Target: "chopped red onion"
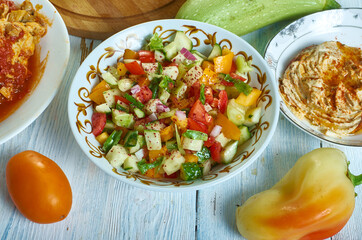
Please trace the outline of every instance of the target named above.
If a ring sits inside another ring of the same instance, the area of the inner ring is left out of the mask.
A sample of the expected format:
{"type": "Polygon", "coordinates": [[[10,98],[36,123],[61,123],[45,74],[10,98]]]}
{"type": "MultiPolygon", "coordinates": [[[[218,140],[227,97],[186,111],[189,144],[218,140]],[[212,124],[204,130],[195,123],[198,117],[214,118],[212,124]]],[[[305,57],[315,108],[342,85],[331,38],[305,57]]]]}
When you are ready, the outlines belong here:
{"type": "Polygon", "coordinates": [[[222,127],[218,125],[215,125],[210,134],[210,136],[215,137],[217,137],[220,133],[222,129],[222,127]]]}
{"type": "Polygon", "coordinates": [[[176,115],[179,120],[183,120],[186,119],[186,113],[183,111],[176,111],[175,115],[176,115]]]}
{"type": "Polygon", "coordinates": [[[138,84],[134,86],[130,89],[132,95],[137,94],[141,89],[141,88],[138,84]]]}
{"type": "Polygon", "coordinates": [[[169,112],[170,110],[171,109],[167,106],[161,103],[157,103],[156,108],[158,113],[161,112],[169,112]]]}
{"type": "Polygon", "coordinates": [[[148,116],[148,117],[150,121],[154,121],[157,120],[157,117],[155,113],[153,113],[148,116]]]}
{"type": "Polygon", "coordinates": [[[144,149],[142,149],[138,150],[136,153],[135,151],[135,157],[136,155],[137,159],[142,160],[144,156],[144,149]]]}
{"type": "Polygon", "coordinates": [[[197,60],[195,56],[189,51],[185,48],[182,48],[180,51],[180,53],[184,55],[186,59],[187,58],[189,60],[195,61],[197,60]]]}
{"type": "Polygon", "coordinates": [[[212,107],[207,103],[205,103],[204,107],[206,112],[208,112],[212,110],[212,107]]]}

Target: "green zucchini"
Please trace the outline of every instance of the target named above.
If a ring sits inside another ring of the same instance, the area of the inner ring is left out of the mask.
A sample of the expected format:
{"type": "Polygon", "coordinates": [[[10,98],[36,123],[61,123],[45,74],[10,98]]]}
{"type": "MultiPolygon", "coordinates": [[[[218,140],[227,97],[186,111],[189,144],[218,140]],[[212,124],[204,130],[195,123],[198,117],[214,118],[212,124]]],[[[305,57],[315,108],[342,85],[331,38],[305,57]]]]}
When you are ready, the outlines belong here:
{"type": "Polygon", "coordinates": [[[217,0],[188,0],[182,5],[175,18],[190,19],[209,23],[226,29],[240,36],[276,22],[289,19],[295,19],[305,15],[324,10],[330,9],[341,8],[340,4],[334,0],[273,0],[231,0],[227,1],[217,0]]]}

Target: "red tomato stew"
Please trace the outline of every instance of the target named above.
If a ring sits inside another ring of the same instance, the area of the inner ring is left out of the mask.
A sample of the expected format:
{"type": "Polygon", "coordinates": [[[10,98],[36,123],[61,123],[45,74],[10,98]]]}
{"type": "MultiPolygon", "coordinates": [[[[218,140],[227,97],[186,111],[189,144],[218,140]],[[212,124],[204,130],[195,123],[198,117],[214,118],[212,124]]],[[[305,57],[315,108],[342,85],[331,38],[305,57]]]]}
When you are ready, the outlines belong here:
{"type": "Polygon", "coordinates": [[[248,85],[245,80],[249,71],[253,71],[250,62],[241,55],[235,56],[232,51],[215,43],[207,57],[194,49],[192,42],[183,31],[177,31],[172,42],[166,45],[156,32],[143,49],[136,51],[127,48],[121,60],[108,68],[99,76],[100,81],[92,90],[89,97],[94,103],[94,113],[92,117],[93,134],[101,145],[107,159],[114,168],[135,172],[154,178],[180,178],[187,181],[196,179],[208,174],[214,165],[232,163],[240,145],[252,137],[249,129],[260,121],[262,110],[257,104],[261,91],[248,85]]]}
{"type": "Polygon", "coordinates": [[[7,117],[17,108],[36,85],[39,79],[41,69],[39,56],[39,52],[36,46],[42,36],[46,34],[46,18],[40,14],[34,8],[30,1],[24,1],[20,6],[16,6],[12,1],[4,0],[0,0],[0,90],[0,122],[7,117]]]}

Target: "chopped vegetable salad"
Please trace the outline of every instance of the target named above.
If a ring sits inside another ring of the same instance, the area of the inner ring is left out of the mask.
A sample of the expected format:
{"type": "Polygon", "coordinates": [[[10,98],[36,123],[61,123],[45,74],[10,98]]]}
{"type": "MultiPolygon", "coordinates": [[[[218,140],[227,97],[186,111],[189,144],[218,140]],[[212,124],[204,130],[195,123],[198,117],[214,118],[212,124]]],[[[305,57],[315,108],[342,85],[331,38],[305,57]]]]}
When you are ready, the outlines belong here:
{"type": "Polygon", "coordinates": [[[116,169],[122,168],[131,172],[137,172],[152,178],[180,178],[187,181],[196,179],[208,174],[214,165],[230,163],[235,156],[239,145],[251,138],[249,128],[259,122],[261,115],[261,108],[257,106],[257,100],[261,94],[260,90],[251,87],[245,82],[247,73],[252,71],[251,62],[246,60],[242,55],[235,56],[230,50],[215,43],[208,57],[193,49],[192,41],[181,31],[177,31],[172,42],[166,45],[156,32],[143,49],[136,51],[126,49],[122,59],[113,66],[108,66],[106,71],[100,76],[101,80],[92,90],[89,97],[94,103],[94,113],[92,117],[93,134],[101,145],[107,160],[116,169]]]}

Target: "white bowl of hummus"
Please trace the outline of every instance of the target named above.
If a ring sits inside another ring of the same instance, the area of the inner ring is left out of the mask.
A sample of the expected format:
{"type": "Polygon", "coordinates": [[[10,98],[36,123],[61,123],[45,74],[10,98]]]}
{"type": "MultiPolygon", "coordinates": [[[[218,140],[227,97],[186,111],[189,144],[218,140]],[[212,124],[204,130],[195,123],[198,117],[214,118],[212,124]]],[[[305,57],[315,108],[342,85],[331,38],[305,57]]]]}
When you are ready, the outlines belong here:
{"type": "Polygon", "coordinates": [[[338,9],[312,14],[295,21],[280,32],[271,40],[265,54],[265,58],[273,72],[279,85],[279,91],[281,98],[281,111],[296,126],[310,134],[322,140],[337,144],[351,146],[362,146],[362,67],[361,63],[362,55],[362,28],[362,9],[338,9]]]}

